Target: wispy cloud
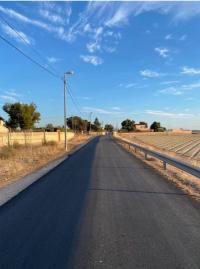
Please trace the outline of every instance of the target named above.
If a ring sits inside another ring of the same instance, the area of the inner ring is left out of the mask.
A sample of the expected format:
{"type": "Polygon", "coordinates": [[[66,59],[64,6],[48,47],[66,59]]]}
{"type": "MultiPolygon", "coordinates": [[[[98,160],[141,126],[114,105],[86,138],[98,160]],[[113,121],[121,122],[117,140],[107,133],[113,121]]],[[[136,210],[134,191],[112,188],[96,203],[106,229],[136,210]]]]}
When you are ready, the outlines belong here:
{"type": "Polygon", "coordinates": [[[164,58],[170,57],[169,56],[169,49],[162,47],[164,48],[156,47],[155,49],[155,53],[156,51],[159,55],[160,56],[164,58]]]}
{"type": "Polygon", "coordinates": [[[87,96],[80,96],[76,98],[79,98],[77,99],[86,100],[92,100],[92,98],[87,96]]]}
{"type": "Polygon", "coordinates": [[[4,32],[9,36],[15,40],[21,43],[27,44],[31,44],[33,43],[33,39],[27,36],[24,32],[18,31],[17,32],[15,31],[7,25],[5,25],[1,24],[1,27],[4,32]]]}
{"type": "Polygon", "coordinates": [[[39,12],[42,17],[45,18],[54,23],[64,24],[65,22],[63,18],[58,14],[53,13],[46,9],[40,9],[39,12]]]}
{"type": "Polygon", "coordinates": [[[86,44],[86,46],[89,52],[92,53],[96,52],[97,51],[101,50],[101,48],[100,44],[96,41],[95,42],[91,42],[86,44]]]}
{"type": "Polygon", "coordinates": [[[187,39],[187,35],[183,34],[185,35],[183,35],[178,39],[181,41],[185,41],[187,39]]]}
{"type": "Polygon", "coordinates": [[[85,112],[92,112],[102,114],[111,115],[115,115],[122,114],[122,112],[118,111],[112,111],[100,108],[94,107],[84,107],[81,109],[85,112]]]}
{"type": "Polygon", "coordinates": [[[132,88],[138,85],[137,83],[120,83],[119,87],[130,88],[132,88]]]}
{"type": "Polygon", "coordinates": [[[169,40],[173,39],[173,38],[172,34],[167,34],[165,37],[166,40],[169,40]]]}
{"type": "Polygon", "coordinates": [[[141,70],[140,73],[142,76],[149,78],[155,78],[160,76],[160,72],[159,74],[158,72],[147,69],[143,70],[141,70]]]}
{"type": "Polygon", "coordinates": [[[5,102],[14,102],[19,101],[19,99],[22,95],[16,92],[16,91],[12,89],[10,90],[0,91],[0,99],[5,102]]]}
{"type": "Polygon", "coordinates": [[[159,84],[163,85],[176,84],[180,82],[180,81],[175,80],[172,80],[168,81],[164,81],[159,84]]]}
{"type": "Polygon", "coordinates": [[[116,107],[112,107],[111,109],[119,111],[120,109],[120,107],[114,106],[116,107]]]}
{"type": "Polygon", "coordinates": [[[194,116],[193,114],[181,113],[171,113],[163,111],[157,110],[146,110],[145,113],[151,115],[157,116],[160,117],[164,117],[174,119],[186,119],[193,118],[194,116]]]}
{"type": "Polygon", "coordinates": [[[26,24],[34,25],[35,26],[52,33],[56,34],[56,35],[59,39],[66,40],[67,40],[67,36],[68,37],[63,27],[59,26],[54,26],[43,22],[39,20],[32,19],[12,9],[8,8],[4,8],[4,7],[0,5],[0,11],[12,18],[13,18],[26,24]]]}
{"type": "Polygon", "coordinates": [[[48,62],[52,64],[56,63],[60,61],[60,59],[55,57],[47,57],[48,62]]]}
{"type": "Polygon", "coordinates": [[[177,95],[175,96],[183,95],[185,92],[190,91],[197,89],[200,89],[200,82],[195,82],[197,83],[185,84],[181,85],[177,87],[170,87],[160,90],[159,93],[169,95],[177,95]]]}
{"type": "Polygon", "coordinates": [[[181,73],[187,75],[193,76],[196,75],[200,75],[200,69],[195,68],[191,67],[193,68],[185,66],[183,67],[182,68],[182,69],[181,73]]]}
{"type": "Polygon", "coordinates": [[[7,95],[0,95],[0,99],[4,100],[2,101],[11,102],[16,102],[17,100],[15,97],[7,95]]]}
{"type": "Polygon", "coordinates": [[[81,55],[80,57],[83,61],[91,64],[95,66],[101,65],[103,63],[103,59],[100,58],[100,57],[92,55],[81,55]]]}
{"type": "Polygon", "coordinates": [[[170,87],[163,89],[159,91],[160,93],[169,95],[173,95],[177,96],[178,95],[182,95],[183,93],[183,91],[174,87],[170,87]]]}

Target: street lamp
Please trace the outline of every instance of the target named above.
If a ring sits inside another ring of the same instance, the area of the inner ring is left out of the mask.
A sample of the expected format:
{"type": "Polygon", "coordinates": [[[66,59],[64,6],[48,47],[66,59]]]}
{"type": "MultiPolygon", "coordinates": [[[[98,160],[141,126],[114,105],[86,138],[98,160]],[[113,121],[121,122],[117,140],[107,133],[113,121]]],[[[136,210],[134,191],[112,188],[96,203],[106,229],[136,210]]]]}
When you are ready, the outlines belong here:
{"type": "Polygon", "coordinates": [[[72,71],[68,71],[64,73],[64,134],[65,132],[64,143],[65,149],[67,152],[67,121],[66,123],[67,119],[66,117],[67,111],[66,106],[67,90],[66,91],[67,85],[67,76],[73,75],[75,73],[72,71]]]}

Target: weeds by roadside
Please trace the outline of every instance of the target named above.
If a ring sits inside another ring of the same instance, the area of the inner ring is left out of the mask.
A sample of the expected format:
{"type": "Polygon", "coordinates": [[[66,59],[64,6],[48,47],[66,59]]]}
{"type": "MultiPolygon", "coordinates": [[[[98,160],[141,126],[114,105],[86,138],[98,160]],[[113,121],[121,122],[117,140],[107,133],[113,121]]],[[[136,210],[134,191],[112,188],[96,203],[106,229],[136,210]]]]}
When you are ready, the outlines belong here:
{"type": "MultiPolygon", "coordinates": [[[[7,146],[0,148],[0,187],[2,187],[14,180],[31,172],[45,165],[50,161],[60,157],[66,153],[64,149],[63,143],[60,144],[55,141],[48,141],[40,145],[20,145],[14,142],[12,146],[7,146]]],[[[68,142],[68,150],[71,150],[81,143],[85,141],[89,138],[87,135],[78,135],[68,142]]]]}

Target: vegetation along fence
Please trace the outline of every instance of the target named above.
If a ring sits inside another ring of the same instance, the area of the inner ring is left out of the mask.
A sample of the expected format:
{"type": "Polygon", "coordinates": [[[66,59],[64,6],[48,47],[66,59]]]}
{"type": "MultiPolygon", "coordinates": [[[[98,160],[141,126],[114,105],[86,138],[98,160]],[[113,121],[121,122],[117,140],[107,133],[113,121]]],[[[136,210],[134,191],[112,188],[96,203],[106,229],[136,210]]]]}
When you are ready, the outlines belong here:
{"type": "MultiPolygon", "coordinates": [[[[42,144],[46,142],[53,141],[57,142],[59,143],[64,142],[64,132],[9,132],[7,133],[0,133],[0,147],[5,146],[9,146],[15,144],[25,145],[32,144],[42,144]]],[[[74,137],[74,133],[72,132],[68,132],[67,135],[67,137],[69,140],[73,138],[74,137]]]]}

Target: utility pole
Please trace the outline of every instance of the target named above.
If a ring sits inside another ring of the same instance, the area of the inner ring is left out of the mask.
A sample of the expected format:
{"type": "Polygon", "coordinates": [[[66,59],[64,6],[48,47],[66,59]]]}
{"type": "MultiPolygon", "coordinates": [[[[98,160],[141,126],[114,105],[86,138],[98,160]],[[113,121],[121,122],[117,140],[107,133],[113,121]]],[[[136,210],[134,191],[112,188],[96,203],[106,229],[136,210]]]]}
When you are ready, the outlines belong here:
{"type": "Polygon", "coordinates": [[[89,134],[91,134],[91,124],[92,116],[92,112],[90,112],[90,123],[89,134]]]}
{"type": "Polygon", "coordinates": [[[72,71],[67,71],[69,72],[65,72],[64,75],[64,147],[66,152],[67,150],[67,110],[66,106],[67,92],[67,75],[73,75],[74,72],[72,71]]]}

